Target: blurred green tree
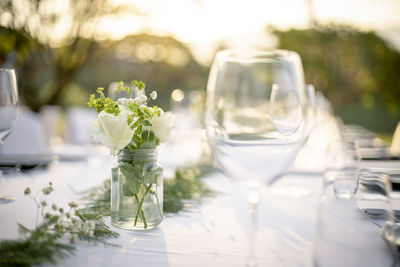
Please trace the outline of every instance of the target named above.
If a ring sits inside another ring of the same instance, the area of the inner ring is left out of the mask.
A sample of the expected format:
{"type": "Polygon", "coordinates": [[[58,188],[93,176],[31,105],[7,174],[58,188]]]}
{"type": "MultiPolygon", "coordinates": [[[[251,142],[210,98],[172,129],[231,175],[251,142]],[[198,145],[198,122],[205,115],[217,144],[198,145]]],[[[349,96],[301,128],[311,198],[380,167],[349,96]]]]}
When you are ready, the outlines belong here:
{"type": "Polygon", "coordinates": [[[149,90],[157,90],[159,94],[157,101],[164,108],[168,107],[171,91],[176,88],[184,90],[191,90],[204,88],[208,72],[206,68],[197,62],[188,48],[182,43],[171,37],[162,37],[145,34],[130,36],[118,41],[106,40],[101,41],[95,40],[98,22],[109,15],[117,18],[125,14],[143,16],[147,15],[133,6],[128,8],[118,5],[114,6],[113,2],[109,0],[72,0],[62,1],[66,6],[60,11],[59,2],[52,0],[45,1],[35,0],[6,0],[0,3],[0,22],[5,25],[4,31],[11,31],[15,36],[4,35],[0,33],[0,40],[5,40],[8,48],[2,50],[0,45],[0,57],[5,59],[12,50],[17,50],[18,54],[22,48],[18,48],[13,40],[22,36],[26,36],[28,43],[34,40],[38,47],[27,46],[28,53],[17,63],[19,78],[20,91],[26,105],[37,111],[44,105],[86,105],[89,93],[94,91],[99,86],[107,86],[112,82],[123,80],[141,79],[146,82],[149,90]]]}
{"type": "Polygon", "coordinates": [[[93,92],[97,87],[102,86],[107,87],[111,82],[125,81],[129,81],[135,78],[145,81],[147,86],[148,90],[158,90],[158,95],[157,104],[164,108],[168,108],[172,90],[178,88],[184,91],[194,90],[204,88],[208,73],[208,68],[201,65],[195,60],[190,50],[182,43],[172,37],[157,36],[146,34],[128,36],[121,40],[117,41],[110,41],[102,42],[94,52],[91,57],[76,78],[76,83],[86,88],[90,88],[93,92]]]}
{"type": "Polygon", "coordinates": [[[0,26],[0,66],[7,65],[12,65],[17,62],[22,62],[29,53],[33,47],[38,44],[34,39],[30,38],[30,36],[24,32],[22,32],[0,26]]]}
{"type": "Polygon", "coordinates": [[[383,40],[374,32],[357,30],[351,27],[335,25],[331,26],[318,26],[312,29],[280,31],[276,30],[272,31],[279,39],[281,48],[295,51],[299,53],[303,62],[305,73],[306,82],[314,84],[316,88],[324,93],[331,101],[338,114],[342,116],[345,122],[360,123],[377,130],[392,130],[395,124],[400,118],[400,54],[383,40]],[[375,118],[364,115],[368,114],[376,113],[375,118]]]}
{"type": "Polygon", "coordinates": [[[124,6],[115,6],[112,1],[102,0],[73,0],[65,1],[17,0],[2,0],[0,4],[0,20],[4,27],[15,31],[10,35],[1,31],[1,39],[5,39],[5,46],[11,46],[0,50],[1,54],[0,58],[5,58],[11,50],[17,51],[19,59],[24,57],[20,54],[22,47],[12,47],[19,44],[14,42],[22,34],[31,40],[35,40],[42,45],[41,49],[28,49],[30,53],[19,63],[19,76],[24,78],[19,80],[21,94],[27,105],[37,111],[42,105],[51,104],[60,104],[63,93],[67,86],[89,57],[95,46],[95,40],[83,36],[91,36],[95,34],[97,24],[101,18],[122,13],[138,14],[137,9],[124,6]]]}

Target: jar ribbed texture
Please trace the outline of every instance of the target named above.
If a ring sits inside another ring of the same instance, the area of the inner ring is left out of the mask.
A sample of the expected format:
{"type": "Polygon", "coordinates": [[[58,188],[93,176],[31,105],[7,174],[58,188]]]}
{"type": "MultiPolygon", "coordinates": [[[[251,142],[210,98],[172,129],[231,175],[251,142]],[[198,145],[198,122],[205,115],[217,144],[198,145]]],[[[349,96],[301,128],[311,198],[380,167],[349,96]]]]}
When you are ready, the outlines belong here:
{"type": "Polygon", "coordinates": [[[121,152],[118,156],[118,161],[130,162],[134,163],[141,162],[153,162],[157,161],[158,153],[157,154],[157,149],[125,149],[121,151],[121,152]]]}

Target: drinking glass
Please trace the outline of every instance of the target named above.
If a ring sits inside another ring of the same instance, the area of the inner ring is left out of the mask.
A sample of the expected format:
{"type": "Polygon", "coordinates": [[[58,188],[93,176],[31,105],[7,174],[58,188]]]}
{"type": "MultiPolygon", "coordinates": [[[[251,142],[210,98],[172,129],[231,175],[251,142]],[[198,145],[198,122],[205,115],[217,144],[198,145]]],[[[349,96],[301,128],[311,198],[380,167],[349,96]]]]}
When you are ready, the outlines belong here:
{"type": "Polygon", "coordinates": [[[251,217],[251,226],[249,242],[248,266],[256,265],[254,241],[257,205],[259,201],[261,188],[270,184],[285,171],[291,165],[299,148],[304,140],[306,129],[304,125],[306,102],[303,71],[300,57],[294,52],[282,50],[261,51],[245,50],[225,50],[216,54],[210,73],[207,88],[206,117],[206,130],[209,144],[215,161],[220,168],[245,191],[249,205],[249,209],[251,217]],[[272,120],[271,114],[276,115],[272,120]]]}
{"type": "MultiPolygon", "coordinates": [[[[0,68],[0,146],[11,132],[14,126],[18,116],[18,102],[19,102],[15,72],[13,69],[8,69],[0,68]]],[[[0,204],[11,202],[15,199],[9,196],[0,196],[0,204]]],[[[1,171],[0,174],[1,177],[1,171]]]]}

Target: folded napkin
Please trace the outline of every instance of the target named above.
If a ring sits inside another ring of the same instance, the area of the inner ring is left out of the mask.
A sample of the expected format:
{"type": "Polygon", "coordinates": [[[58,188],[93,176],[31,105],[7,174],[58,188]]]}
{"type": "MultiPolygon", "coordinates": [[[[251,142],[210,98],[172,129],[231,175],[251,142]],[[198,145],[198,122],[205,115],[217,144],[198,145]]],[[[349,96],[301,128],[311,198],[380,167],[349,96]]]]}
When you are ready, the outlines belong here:
{"type": "Polygon", "coordinates": [[[399,121],[395,130],[392,140],[392,144],[390,149],[391,153],[395,156],[400,156],[400,123],[399,121]]]}
{"type": "Polygon", "coordinates": [[[33,112],[26,107],[22,107],[20,113],[19,117],[16,123],[15,127],[9,136],[5,139],[3,144],[0,147],[0,154],[1,158],[9,156],[21,155],[28,156],[42,155],[48,153],[45,137],[41,122],[39,115],[33,112]]]}

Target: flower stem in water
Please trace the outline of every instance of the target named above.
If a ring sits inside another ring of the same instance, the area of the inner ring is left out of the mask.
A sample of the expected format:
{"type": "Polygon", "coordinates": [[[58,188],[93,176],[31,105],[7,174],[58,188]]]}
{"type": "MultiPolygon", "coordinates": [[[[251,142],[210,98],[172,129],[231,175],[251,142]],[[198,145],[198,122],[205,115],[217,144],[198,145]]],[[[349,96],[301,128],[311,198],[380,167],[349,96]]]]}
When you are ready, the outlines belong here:
{"type": "Polygon", "coordinates": [[[138,206],[138,210],[136,216],[134,224],[134,226],[136,226],[139,215],[141,213],[145,230],[147,227],[147,221],[146,221],[144,212],[142,208],[142,204],[143,204],[145,198],[150,190],[152,186],[150,183],[146,189],[145,193],[144,193],[138,206]]]}

